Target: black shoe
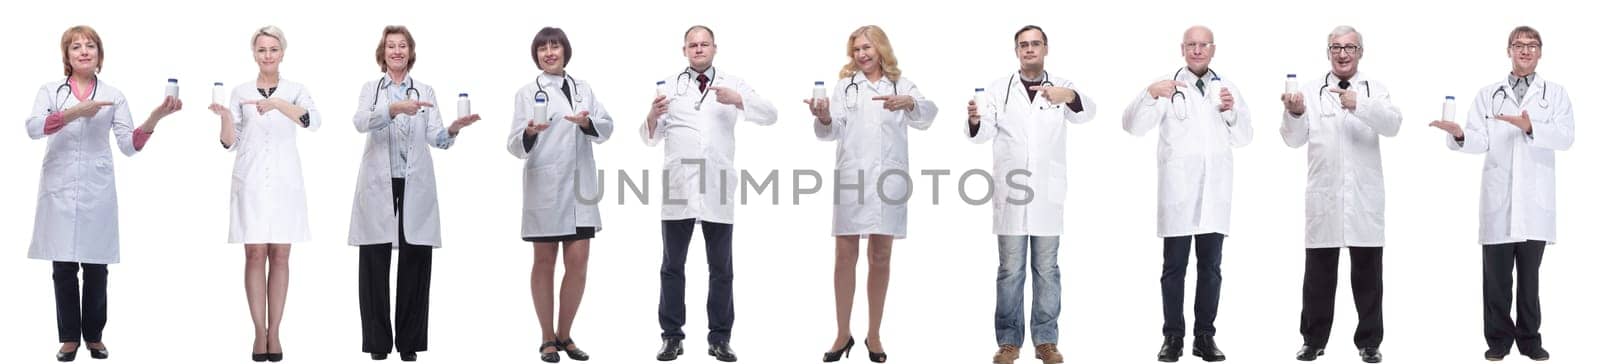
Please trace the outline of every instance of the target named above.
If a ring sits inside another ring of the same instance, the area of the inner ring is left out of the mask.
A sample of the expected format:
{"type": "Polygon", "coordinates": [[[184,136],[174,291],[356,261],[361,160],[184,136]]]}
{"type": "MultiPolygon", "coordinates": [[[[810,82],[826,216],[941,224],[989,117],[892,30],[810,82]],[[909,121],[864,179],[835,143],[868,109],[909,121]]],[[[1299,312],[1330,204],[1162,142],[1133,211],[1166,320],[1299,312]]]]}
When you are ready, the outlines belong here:
{"type": "Polygon", "coordinates": [[[251,358],[252,362],[266,362],[268,359],[268,354],[264,353],[252,353],[251,358]]]}
{"type": "Polygon", "coordinates": [[[566,352],[569,359],[580,361],[585,361],[589,360],[589,355],[580,349],[576,348],[574,342],[569,338],[560,343],[558,350],[566,352]],[[572,348],[568,348],[569,346],[573,346],[572,348]]]}
{"type": "Polygon", "coordinates": [[[68,352],[64,352],[58,351],[55,356],[56,360],[59,362],[71,362],[75,360],[78,348],[74,347],[73,351],[68,352]]]}
{"type": "Polygon", "coordinates": [[[417,352],[400,352],[401,361],[406,362],[413,362],[417,360],[417,352]]]}
{"type": "Polygon", "coordinates": [[[1526,350],[1522,350],[1524,355],[1532,360],[1537,361],[1544,361],[1549,360],[1550,354],[1546,350],[1541,347],[1537,347],[1532,349],[1526,350]]]}
{"type": "Polygon", "coordinates": [[[88,348],[91,358],[96,359],[108,359],[109,355],[109,352],[107,348],[106,349],[102,343],[100,349],[95,349],[91,344],[88,348]]]}
{"type": "Polygon", "coordinates": [[[275,362],[273,363],[280,362],[283,358],[283,353],[266,353],[266,357],[269,362],[275,362]]]}
{"type": "Polygon", "coordinates": [[[1202,358],[1203,361],[1210,362],[1217,362],[1226,360],[1226,355],[1217,347],[1213,336],[1196,336],[1192,351],[1192,355],[1202,358]]]}
{"type": "Polygon", "coordinates": [[[1382,360],[1382,355],[1379,351],[1377,347],[1369,347],[1365,348],[1360,348],[1360,356],[1363,362],[1368,363],[1380,363],[1382,360]]]}
{"type": "Polygon", "coordinates": [[[847,357],[854,344],[853,336],[848,338],[843,347],[835,351],[825,352],[822,362],[837,362],[843,357],[847,357]]]}
{"type": "MultiPolygon", "coordinates": [[[[864,340],[864,345],[868,351],[869,355],[869,361],[876,363],[885,363],[887,360],[887,356],[885,352],[876,352],[872,351],[870,346],[864,340]]],[[[881,346],[881,340],[880,343],[881,346]]]]}
{"type": "Polygon", "coordinates": [[[560,341],[549,341],[543,343],[539,348],[540,358],[543,362],[550,363],[556,363],[560,361],[560,341]],[[547,347],[557,349],[554,351],[546,352],[547,347]]]}
{"type": "Polygon", "coordinates": [[[1319,347],[1315,348],[1304,344],[1297,354],[1296,359],[1300,361],[1313,361],[1324,354],[1324,349],[1319,347]]]}
{"type": "Polygon", "coordinates": [[[1182,336],[1165,336],[1163,342],[1157,357],[1158,361],[1168,363],[1179,361],[1184,344],[1182,336]]]}
{"type": "Polygon", "coordinates": [[[370,353],[370,356],[372,360],[377,361],[386,360],[388,356],[388,353],[370,353]]]}
{"type": "Polygon", "coordinates": [[[718,361],[727,362],[737,362],[737,357],[735,353],[728,343],[724,342],[722,343],[712,343],[708,349],[708,355],[715,357],[718,361]]]}
{"type": "Polygon", "coordinates": [[[1509,348],[1503,349],[1498,349],[1492,348],[1487,350],[1484,354],[1484,356],[1487,361],[1502,361],[1509,353],[1509,348]]]}
{"type": "Polygon", "coordinates": [[[682,338],[665,338],[661,347],[658,351],[656,358],[659,361],[671,361],[676,360],[679,356],[683,354],[682,338]]]}

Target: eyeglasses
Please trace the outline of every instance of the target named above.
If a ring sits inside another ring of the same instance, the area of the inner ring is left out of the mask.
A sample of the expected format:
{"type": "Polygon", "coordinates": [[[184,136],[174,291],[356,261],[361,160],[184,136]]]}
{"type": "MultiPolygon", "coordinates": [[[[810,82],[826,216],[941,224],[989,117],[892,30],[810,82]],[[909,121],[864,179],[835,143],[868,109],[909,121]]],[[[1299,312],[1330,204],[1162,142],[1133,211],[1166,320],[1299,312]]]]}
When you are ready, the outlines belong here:
{"type": "Polygon", "coordinates": [[[1332,55],[1336,55],[1342,52],[1348,54],[1355,54],[1361,50],[1361,46],[1353,44],[1346,44],[1342,45],[1338,44],[1330,44],[1328,47],[1328,52],[1332,55]]]}
{"type": "Polygon", "coordinates": [[[1039,48],[1043,47],[1047,45],[1044,41],[1040,40],[1035,40],[1031,41],[1024,41],[1018,42],[1016,46],[1018,49],[1039,48]]]}
{"type": "Polygon", "coordinates": [[[1510,45],[1511,49],[1518,52],[1527,51],[1539,51],[1543,45],[1539,43],[1515,43],[1510,45]]]}
{"type": "Polygon", "coordinates": [[[1184,51],[1193,51],[1197,49],[1209,49],[1214,47],[1215,43],[1211,42],[1187,42],[1182,44],[1184,51]]]}

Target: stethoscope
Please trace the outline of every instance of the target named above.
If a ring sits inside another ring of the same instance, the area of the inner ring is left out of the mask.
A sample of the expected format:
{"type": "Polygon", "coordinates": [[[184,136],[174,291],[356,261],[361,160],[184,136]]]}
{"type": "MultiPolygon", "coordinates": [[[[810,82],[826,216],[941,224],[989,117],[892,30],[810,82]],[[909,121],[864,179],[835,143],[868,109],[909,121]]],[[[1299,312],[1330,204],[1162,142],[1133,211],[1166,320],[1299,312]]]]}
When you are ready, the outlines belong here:
{"type": "MultiPolygon", "coordinates": [[[[63,111],[65,104],[72,96],[70,79],[68,82],[64,82],[56,89],[52,98],[52,108],[47,110],[47,114],[63,111]],[[65,97],[60,96],[63,90],[69,91],[65,97]]],[[[93,84],[89,98],[86,100],[93,100],[97,94],[98,90],[98,77],[94,76],[92,82],[93,84]]]]}
{"type": "MultiPolygon", "coordinates": [[[[681,96],[688,94],[689,85],[692,80],[692,68],[687,68],[676,77],[676,95],[681,96]]],[[[712,66],[707,72],[709,76],[706,89],[701,92],[703,96],[695,103],[694,110],[699,111],[706,97],[711,89],[710,87],[716,80],[716,69],[712,66]]]]}
{"type": "MultiPolygon", "coordinates": [[[[395,125],[390,128],[391,131],[400,142],[400,147],[404,149],[403,155],[409,155],[411,147],[410,138],[411,130],[406,126],[395,125]]],[[[383,91],[395,83],[386,76],[380,79],[377,87],[375,88],[373,102],[369,107],[369,111],[375,111],[377,107],[378,101],[381,96],[383,91]]],[[[409,75],[406,81],[407,87],[404,92],[406,99],[411,100],[419,100],[422,98],[419,90],[414,87],[415,83],[409,75]]],[[[426,108],[422,108],[419,112],[426,112],[426,108]]]]}
{"type": "MultiPolygon", "coordinates": [[[[1188,111],[1187,104],[1189,100],[1184,92],[1175,88],[1171,101],[1174,110],[1176,110],[1176,116],[1178,120],[1186,120],[1188,111]],[[1178,100],[1179,96],[1183,98],[1183,106],[1179,105],[1178,100]]],[[[1186,68],[1177,70],[1172,77],[1172,81],[1177,81],[1181,73],[1186,70],[1186,68]]],[[[1212,75],[1211,82],[1221,82],[1220,77],[1213,71],[1209,71],[1212,75]]],[[[1199,91],[1204,93],[1204,90],[1199,91]]],[[[1196,76],[1200,77],[1204,76],[1196,76]]]]}
{"type": "MultiPolygon", "coordinates": [[[[1484,116],[1487,118],[1492,118],[1499,115],[1504,105],[1504,101],[1511,100],[1506,85],[1502,85],[1491,95],[1491,103],[1495,104],[1494,115],[1484,116]]],[[[1540,108],[1549,108],[1547,97],[1548,88],[1541,88],[1541,93],[1539,103],[1540,108]]],[[[1529,87],[1533,86],[1532,85],[1530,80],[1529,87]]]]}
{"type": "MultiPolygon", "coordinates": [[[[852,74],[848,85],[846,85],[843,91],[843,96],[846,102],[847,109],[853,111],[858,108],[860,92],[860,88],[857,82],[858,77],[856,74],[852,74]],[[853,88],[855,91],[855,97],[850,95],[853,88]]],[[[897,80],[891,80],[892,95],[898,96],[898,89],[897,80]]]]}
{"type": "MultiPolygon", "coordinates": [[[[1337,104],[1330,103],[1327,97],[1324,97],[1329,88],[1332,77],[1331,71],[1324,76],[1324,85],[1319,88],[1318,96],[1323,110],[1322,114],[1325,116],[1332,116],[1337,115],[1337,111],[1339,108],[1337,104]]],[[[1365,90],[1365,94],[1369,99],[1371,96],[1371,90],[1369,82],[1365,80],[1359,82],[1365,90]]]]}
{"type": "MultiPolygon", "coordinates": [[[[571,78],[569,74],[563,73],[562,78],[563,83],[566,83],[570,81],[571,87],[573,88],[571,97],[568,99],[570,108],[576,109],[575,103],[581,103],[583,102],[581,94],[576,90],[577,86],[577,82],[571,78]]],[[[535,84],[537,88],[534,94],[534,99],[536,103],[538,102],[547,101],[549,98],[549,93],[545,91],[542,84],[536,80],[535,84]]]]}
{"type": "MultiPolygon", "coordinates": [[[[1020,71],[1018,73],[1013,75],[1008,81],[1007,92],[1002,105],[1003,107],[1008,106],[1010,96],[1012,93],[1012,86],[1015,85],[1021,74],[1020,71]]],[[[1043,71],[1043,80],[1039,86],[1044,87],[1054,87],[1055,85],[1050,81],[1050,77],[1047,70],[1043,71]]],[[[1048,107],[1058,108],[1061,106],[1059,105],[1052,105],[1048,107]]],[[[1040,106],[1039,109],[1044,110],[1047,106],[1040,106]]]]}

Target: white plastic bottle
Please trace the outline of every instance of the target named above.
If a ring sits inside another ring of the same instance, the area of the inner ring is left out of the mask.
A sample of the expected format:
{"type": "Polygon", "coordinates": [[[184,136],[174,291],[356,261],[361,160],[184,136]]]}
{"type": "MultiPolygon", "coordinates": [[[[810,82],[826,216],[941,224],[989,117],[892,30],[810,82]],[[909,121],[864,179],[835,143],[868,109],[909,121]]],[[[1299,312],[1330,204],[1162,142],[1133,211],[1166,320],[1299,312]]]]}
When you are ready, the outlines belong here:
{"type": "Polygon", "coordinates": [[[471,115],[471,110],[470,101],[467,93],[460,93],[458,97],[457,104],[458,118],[464,118],[471,115]]]}
{"type": "Polygon", "coordinates": [[[548,124],[549,122],[547,114],[547,98],[542,94],[536,94],[535,97],[532,111],[530,116],[535,120],[535,124],[540,125],[548,124]]]}
{"type": "Polygon", "coordinates": [[[1213,104],[1218,105],[1222,104],[1220,93],[1221,95],[1222,82],[1221,84],[1220,78],[1214,75],[1213,78],[1206,83],[1206,88],[1205,93],[1213,104]]]}
{"type": "Polygon", "coordinates": [[[1455,97],[1453,96],[1446,96],[1443,105],[1441,120],[1446,121],[1454,121],[1456,112],[1455,97]]]}
{"type": "Polygon", "coordinates": [[[219,105],[226,105],[228,100],[227,95],[224,89],[224,84],[221,82],[214,82],[212,89],[212,103],[219,105]]]}
{"type": "Polygon", "coordinates": [[[974,88],[974,96],[972,100],[976,105],[980,114],[980,115],[988,111],[986,108],[987,104],[986,93],[984,88],[974,88]]]}
{"type": "Polygon", "coordinates": [[[174,78],[168,78],[165,89],[165,95],[169,97],[175,98],[179,98],[179,91],[178,80],[174,78]]]}
{"type": "Polygon", "coordinates": [[[819,100],[823,100],[827,99],[827,91],[824,85],[824,81],[815,81],[813,89],[812,100],[814,106],[819,100]]]}
{"type": "Polygon", "coordinates": [[[659,80],[655,83],[656,95],[658,97],[662,97],[666,96],[666,91],[665,87],[666,82],[663,80],[659,80]]]}
{"type": "Polygon", "coordinates": [[[1298,91],[1298,82],[1296,74],[1288,74],[1286,78],[1285,89],[1284,93],[1289,94],[1294,93],[1298,91]]]}

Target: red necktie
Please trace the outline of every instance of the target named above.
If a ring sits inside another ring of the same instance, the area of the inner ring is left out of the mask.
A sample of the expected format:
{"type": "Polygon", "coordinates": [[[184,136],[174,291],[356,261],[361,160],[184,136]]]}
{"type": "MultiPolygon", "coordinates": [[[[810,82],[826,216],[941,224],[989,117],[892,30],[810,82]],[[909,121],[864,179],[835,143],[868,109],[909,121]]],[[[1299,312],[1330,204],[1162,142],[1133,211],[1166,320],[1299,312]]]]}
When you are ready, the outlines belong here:
{"type": "Polygon", "coordinates": [[[696,78],[699,83],[699,91],[703,93],[705,92],[708,86],[709,78],[705,74],[701,74],[696,78]]]}

